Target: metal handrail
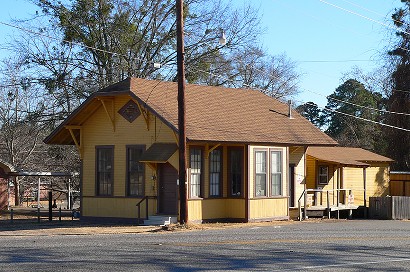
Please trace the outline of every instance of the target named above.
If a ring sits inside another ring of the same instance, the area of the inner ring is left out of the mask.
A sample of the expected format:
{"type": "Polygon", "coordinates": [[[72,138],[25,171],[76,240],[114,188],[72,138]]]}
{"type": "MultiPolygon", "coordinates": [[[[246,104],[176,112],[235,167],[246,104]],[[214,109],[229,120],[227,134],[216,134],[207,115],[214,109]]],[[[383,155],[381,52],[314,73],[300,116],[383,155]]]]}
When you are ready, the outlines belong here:
{"type": "Polygon", "coordinates": [[[145,219],[148,219],[148,203],[149,203],[148,199],[156,199],[156,196],[144,196],[136,205],[136,206],[138,209],[138,218],[137,224],[139,225],[141,222],[141,205],[145,200],[146,202],[146,215],[145,219]]]}

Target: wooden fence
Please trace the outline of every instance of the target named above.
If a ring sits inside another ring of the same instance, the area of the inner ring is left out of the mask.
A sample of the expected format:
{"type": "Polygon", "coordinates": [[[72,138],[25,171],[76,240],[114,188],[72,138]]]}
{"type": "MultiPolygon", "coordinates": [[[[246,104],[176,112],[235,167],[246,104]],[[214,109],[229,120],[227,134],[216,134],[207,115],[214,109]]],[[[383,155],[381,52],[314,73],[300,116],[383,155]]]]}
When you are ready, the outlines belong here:
{"type": "Polygon", "coordinates": [[[395,172],[391,171],[390,174],[390,195],[395,196],[410,196],[410,172],[395,172]]]}
{"type": "Polygon", "coordinates": [[[369,217],[373,219],[390,219],[397,220],[410,219],[410,197],[404,196],[389,196],[385,197],[370,197],[369,204],[369,217]]]}

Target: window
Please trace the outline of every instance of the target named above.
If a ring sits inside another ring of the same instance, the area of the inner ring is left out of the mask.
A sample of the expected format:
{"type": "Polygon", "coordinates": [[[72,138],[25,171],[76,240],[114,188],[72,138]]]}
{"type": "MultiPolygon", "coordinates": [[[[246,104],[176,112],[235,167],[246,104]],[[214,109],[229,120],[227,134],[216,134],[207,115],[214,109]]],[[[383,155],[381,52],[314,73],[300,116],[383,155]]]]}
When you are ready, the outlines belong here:
{"type": "Polygon", "coordinates": [[[222,154],[221,149],[215,149],[210,152],[209,160],[210,170],[209,168],[210,174],[210,196],[221,196],[221,179],[222,170],[221,172],[222,166],[222,154]]]}
{"type": "Polygon", "coordinates": [[[258,196],[266,196],[267,190],[266,192],[267,175],[266,170],[267,168],[266,151],[255,151],[255,195],[258,196]]]}
{"type": "Polygon", "coordinates": [[[142,146],[128,146],[127,149],[127,196],[144,196],[144,190],[145,170],[144,163],[139,162],[142,154],[145,148],[142,146]]]}
{"type": "Polygon", "coordinates": [[[229,154],[229,180],[230,192],[230,196],[241,196],[241,186],[243,178],[243,165],[242,167],[243,159],[243,150],[240,148],[233,148],[228,150],[229,154]]]}
{"type": "Polygon", "coordinates": [[[255,165],[254,176],[254,191],[255,197],[259,197],[270,196],[274,197],[283,195],[283,161],[283,152],[280,150],[269,149],[268,148],[264,149],[256,149],[254,152],[254,161],[255,165]]]}
{"type": "Polygon", "coordinates": [[[102,196],[109,196],[113,194],[113,164],[114,150],[113,146],[106,146],[102,147],[96,147],[96,179],[97,195],[102,196]]]}
{"type": "Polygon", "coordinates": [[[329,179],[328,178],[328,166],[319,166],[318,181],[319,184],[328,184],[329,179]]]}
{"type": "Polygon", "coordinates": [[[282,195],[282,155],[280,151],[271,151],[271,169],[270,167],[271,175],[271,195],[273,196],[277,196],[282,195]]]}
{"type": "Polygon", "coordinates": [[[201,180],[202,158],[202,150],[198,148],[190,148],[190,167],[191,171],[190,188],[190,196],[193,197],[200,197],[201,195],[201,180]]]}

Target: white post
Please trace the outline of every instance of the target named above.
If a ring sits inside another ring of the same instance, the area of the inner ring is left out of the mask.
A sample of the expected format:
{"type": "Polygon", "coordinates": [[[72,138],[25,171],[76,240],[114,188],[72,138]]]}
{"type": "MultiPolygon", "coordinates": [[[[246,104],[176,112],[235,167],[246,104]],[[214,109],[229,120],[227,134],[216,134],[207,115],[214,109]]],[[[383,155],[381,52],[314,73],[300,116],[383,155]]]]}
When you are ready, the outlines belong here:
{"type": "Polygon", "coordinates": [[[7,207],[8,212],[10,209],[10,181],[7,177],[7,195],[8,193],[7,200],[8,202],[7,207]]]}
{"type": "Polygon", "coordinates": [[[68,209],[71,209],[71,188],[70,186],[71,180],[69,177],[68,182],[68,209]]]}
{"type": "Polygon", "coordinates": [[[39,176],[38,181],[38,191],[37,202],[38,202],[37,204],[37,208],[40,208],[40,187],[41,179],[39,176]]]}

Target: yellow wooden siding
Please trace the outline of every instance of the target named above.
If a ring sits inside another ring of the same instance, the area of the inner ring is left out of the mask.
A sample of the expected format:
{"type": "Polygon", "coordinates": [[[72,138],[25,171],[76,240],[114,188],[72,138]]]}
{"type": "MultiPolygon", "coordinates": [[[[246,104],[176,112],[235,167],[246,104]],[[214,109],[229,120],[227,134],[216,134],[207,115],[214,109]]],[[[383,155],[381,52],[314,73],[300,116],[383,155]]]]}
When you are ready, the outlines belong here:
{"type": "MultiPolygon", "coordinates": [[[[377,165],[373,165],[370,167],[366,168],[366,195],[367,205],[369,202],[369,197],[382,196],[389,194],[388,185],[389,187],[389,168],[387,164],[381,164],[377,165]]],[[[364,196],[363,173],[363,168],[353,168],[345,167],[343,173],[344,184],[344,188],[348,188],[351,189],[354,196],[354,205],[364,205],[364,196]]]]}
{"type": "MultiPolygon", "coordinates": [[[[299,198],[302,194],[304,190],[304,184],[306,180],[305,173],[305,151],[304,147],[291,147],[289,151],[289,164],[294,164],[295,166],[295,198],[294,202],[297,207],[297,202],[299,198]]],[[[289,181],[290,183],[290,178],[289,181]]]]}
{"type": "MultiPolygon", "coordinates": [[[[149,116],[149,130],[147,130],[147,124],[142,114],[132,123],[130,123],[118,114],[118,110],[128,102],[131,98],[127,96],[115,97],[115,131],[113,131],[112,124],[103,107],[100,107],[83,125],[83,145],[84,149],[83,172],[83,196],[95,196],[96,187],[95,180],[95,147],[102,145],[114,145],[114,196],[119,196],[121,197],[126,195],[126,146],[135,144],[144,145],[148,147],[155,142],[175,142],[175,137],[173,131],[158,119],[151,114],[149,116]]],[[[156,174],[154,170],[146,165],[145,180],[145,191],[146,195],[155,195],[155,181],[151,178],[156,174]]],[[[170,162],[174,167],[178,168],[178,152],[171,157],[170,162]]]]}
{"type": "Polygon", "coordinates": [[[194,221],[210,219],[221,219],[226,218],[245,219],[245,199],[201,199],[199,200],[188,200],[188,212],[189,220],[194,221]]]}
{"type": "Polygon", "coordinates": [[[306,162],[306,188],[311,189],[317,188],[316,187],[316,167],[316,162],[315,158],[311,157],[312,156],[307,155],[306,162]]]}
{"type": "Polygon", "coordinates": [[[268,199],[264,199],[250,199],[250,219],[276,218],[281,217],[279,218],[288,217],[288,198],[268,199]]]}
{"type": "MultiPolygon", "coordinates": [[[[83,197],[82,208],[82,216],[103,217],[111,217],[132,218],[136,219],[138,214],[136,204],[140,199],[130,198],[109,198],[83,197]]],[[[150,215],[151,214],[155,213],[157,208],[156,205],[156,200],[148,200],[150,201],[148,206],[150,215]]],[[[146,209],[145,203],[141,205],[141,217],[145,217],[146,209]]]]}

